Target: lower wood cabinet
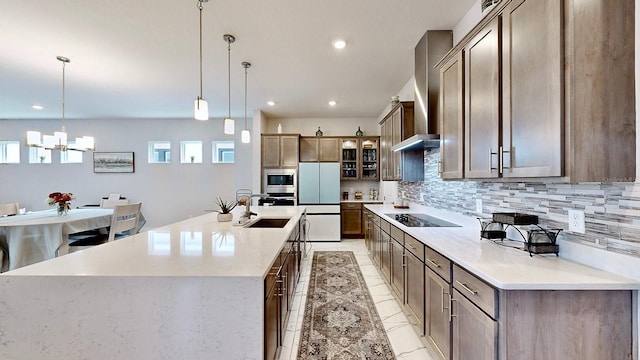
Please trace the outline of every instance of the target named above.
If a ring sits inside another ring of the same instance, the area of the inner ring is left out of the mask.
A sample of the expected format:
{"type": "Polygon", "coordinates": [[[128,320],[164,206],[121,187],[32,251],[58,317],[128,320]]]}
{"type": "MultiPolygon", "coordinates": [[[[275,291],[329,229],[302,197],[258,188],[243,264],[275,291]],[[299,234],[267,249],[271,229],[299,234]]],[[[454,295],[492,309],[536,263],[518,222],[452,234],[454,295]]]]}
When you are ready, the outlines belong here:
{"type": "Polygon", "coordinates": [[[362,209],[362,203],[341,203],[341,234],[342,238],[362,238],[363,234],[362,209]]]}
{"type": "MultiPolygon", "coordinates": [[[[464,296],[456,289],[454,289],[452,299],[453,308],[452,311],[452,358],[456,360],[493,360],[497,359],[498,330],[498,322],[493,319],[486,314],[464,296]]],[[[540,344],[540,346],[545,346],[545,344],[540,344]]]]}
{"type": "Polygon", "coordinates": [[[274,261],[264,281],[265,290],[264,311],[264,360],[274,360],[278,352],[278,348],[283,344],[284,334],[289,313],[292,307],[295,290],[299,276],[301,255],[299,243],[299,224],[295,228],[280,253],[274,261]]]}
{"type": "Polygon", "coordinates": [[[498,290],[475,275],[406,233],[371,212],[366,240],[370,255],[408,314],[423,322],[424,335],[441,360],[534,360],[633,359],[634,304],[632,290],[498,290]]]}
{"type": "Polygon", "coordinates": [[[390,268],[391,272],[390,277],[390,283],[392,290],[397,298],[403,303],[405,298],[405,256],[403,243],[402,239],[391,238],[390,243],[390,268]]]}
{"type": "Polygon", "coordinates": [[[450,305],[451,293],[451,284],[443,279],[427,266],[425,266],[425,291],[426,295],[425,320],[425,335],[429,342],[437,352],[441,359],[447,360],[451,358],[451,309],[450,305]]]}

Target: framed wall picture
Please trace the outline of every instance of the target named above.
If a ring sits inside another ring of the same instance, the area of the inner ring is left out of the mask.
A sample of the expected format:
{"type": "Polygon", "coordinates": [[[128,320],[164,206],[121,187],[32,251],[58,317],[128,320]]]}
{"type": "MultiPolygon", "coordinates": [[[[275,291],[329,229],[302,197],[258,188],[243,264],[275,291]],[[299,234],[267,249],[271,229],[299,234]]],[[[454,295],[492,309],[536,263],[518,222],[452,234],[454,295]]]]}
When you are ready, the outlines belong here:
{"type": "Polygon", "coordinates": [[[134,152],[94,152],[93,157],[94,173],[134,173],[134,152]]]}

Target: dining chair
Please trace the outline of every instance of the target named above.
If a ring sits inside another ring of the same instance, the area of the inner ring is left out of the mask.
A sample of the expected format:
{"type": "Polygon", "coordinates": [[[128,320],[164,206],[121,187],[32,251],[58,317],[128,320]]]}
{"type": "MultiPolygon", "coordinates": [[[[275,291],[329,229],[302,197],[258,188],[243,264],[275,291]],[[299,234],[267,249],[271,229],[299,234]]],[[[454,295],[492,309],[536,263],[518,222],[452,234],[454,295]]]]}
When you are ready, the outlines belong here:
{"type": "Polygon", "coordinates": [[[140,217],[140,211],[142,203],[138,203],[122,205],[116,205],[114,208],[109,231],[108,234],[101,234],[94,236],[86,237],[73,242],[70,238],[69,248],[69,252],[80,250],[81,247],[95,246],[118,239],[129,236],[134,235],[138,232],[138,225],[140,217]]]}
{"type": "Polygon", "coordinates": [[[100,207],[103,208],[114,208],[114,206],[119,205],[126,205],[130,204],[130,200],[128,199],[101,199],[100,203],[100,207]]]}
{"type": "Polygon", "coordinates": [[[3,215],[15,215],[19,213],[19,207],[18,203],[10,203],[6,204],[0,204],[0,216],[3,215]]]}

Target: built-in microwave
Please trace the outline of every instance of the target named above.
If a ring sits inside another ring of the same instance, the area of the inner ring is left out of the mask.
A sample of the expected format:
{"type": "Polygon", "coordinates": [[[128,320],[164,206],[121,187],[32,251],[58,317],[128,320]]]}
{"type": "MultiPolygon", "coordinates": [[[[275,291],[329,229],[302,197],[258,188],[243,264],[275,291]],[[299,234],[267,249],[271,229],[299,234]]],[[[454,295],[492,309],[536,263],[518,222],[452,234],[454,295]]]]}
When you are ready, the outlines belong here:
{"type": "Polygon", "coordinates": [[[295,195],[297,192],[297,173],[296,169],[264,169],[263,178],[263,193],[290,193],[295,195]]]}

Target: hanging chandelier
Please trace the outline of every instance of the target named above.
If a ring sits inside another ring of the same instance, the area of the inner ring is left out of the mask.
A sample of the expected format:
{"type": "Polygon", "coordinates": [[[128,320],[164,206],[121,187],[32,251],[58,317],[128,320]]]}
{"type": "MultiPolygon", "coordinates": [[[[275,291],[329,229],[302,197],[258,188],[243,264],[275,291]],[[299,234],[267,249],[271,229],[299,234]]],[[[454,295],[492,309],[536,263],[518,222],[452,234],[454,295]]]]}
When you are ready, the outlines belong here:
{"type": "Polygon", "coordinates": [[[65,151],[69,150],[84,151],[94,151],[95,147],[94,138],[90,136],[84,136],[80,138],[76,138],[74,144],[68,146],[67,137],[65,115],[65,68],[66,64],[70,63],[70,59],[62,56],[57,56],[57,58],[62,64],[62,128],[60,132],[56,132],[52,135],[43,135],[38,131],[27,131],[27,138],[26,145],[30,147],[38,147],[50,150],[58,150],[65,151]]]}
{"type": "Polygon", "coordinates": [[[251,67],[251,63],[245,61],[241,63],[244,69],[245,78],[244,107],[244,130],[241,131],[241,143],[250,143],[250,131],[247,127],[247,69],[251,67]]]}
{"type": "Polygon", "coordinates": [[[208,105],[207,101],[203,99],[203,87],[202,54],[202,12],[203,8],[202,4],[209,1],[207,0],[198,0],[198,6],[200,17],[199,39],[200,63],[200,94],[197,98],[194,103],[194,118],[197,120],[209,120],[208,105]]]}
{"type": "Polygon", "coordinates": [[[235,36],[228,34],[224,34],[223,38],[228,44],[228,104],[228,117],[224,119],[224,134],[235,134],[235,123],[231,116],[231,77],[230,60],[231,44],[235,42],[235,36]]]}

